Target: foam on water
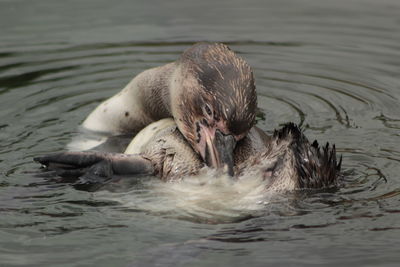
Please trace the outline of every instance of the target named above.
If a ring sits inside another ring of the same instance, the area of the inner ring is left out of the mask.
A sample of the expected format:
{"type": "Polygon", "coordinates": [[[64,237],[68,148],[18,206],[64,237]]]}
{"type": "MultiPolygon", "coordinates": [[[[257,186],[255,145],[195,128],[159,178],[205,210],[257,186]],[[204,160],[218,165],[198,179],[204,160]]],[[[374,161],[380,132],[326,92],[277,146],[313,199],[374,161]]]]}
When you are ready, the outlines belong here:
{"type": "Polygon", "coordinates": [[[164,182],[157,179],[148,179],[143,182],[143,186],[139,188],[137,187],[127,192],[119,193],[104,191],[96,193],[96,197],[118,202],[125,207],[148,212],[154,214],[199,221],[218,222],[234,221],[251,216],[257,216],[258,213],[263,211],[268,203],[270,203],[272,197],[278,199],[278,193],[266,190],[267,183],[255,172],[249,172],[239,178],[234,179],[226,175],[219,174],[214,170],[204,168],[198,175],[184,178],[180,181],[170,182],[164,182]]]}

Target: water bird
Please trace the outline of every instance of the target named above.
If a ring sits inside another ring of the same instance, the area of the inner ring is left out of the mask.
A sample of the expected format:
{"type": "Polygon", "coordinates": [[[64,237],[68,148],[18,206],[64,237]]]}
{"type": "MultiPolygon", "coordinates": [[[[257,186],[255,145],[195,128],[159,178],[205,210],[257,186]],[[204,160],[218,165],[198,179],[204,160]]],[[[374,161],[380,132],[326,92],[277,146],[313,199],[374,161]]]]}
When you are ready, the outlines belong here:
{"type": "MultiPolygon", "coordinates": [[[[104,185],[117,180],[122,176],[128,179],[131,175],[154,175],[165,181],[175,181],[198,174],[205,165],[200,156],[193,150],[172,119],[164,119],[149,125],[140,132],[132,141],[124,153],[110,153],[93,151],[75,152],[63,152],[36,157],[34,160],[55,171],[60,177],[74,177],[73,184],[91,191],[97,190],[104,185]]],[[[316,141],[310,143],[298,126],[293,123],[289,123],[274,132],[270,137],[257,127],[253,127],[248,134],[238,142],[233,154],[234,169],[233,179],[240,179],[244,173],[260,176],[265,183],[265,191],[271,191],[282,192],[306,188],[323,188],[337,185],[340,175],[341,159],[337,161],[335,146],[328,146],[320,147],[316,141]]]]}
{"type": "Polygon", "coordinates": [[[226,45],[219,43],[197,43],[183,52],[179,59],[174,62],[158,67],[147,70],[137,75],[123,90],[99,105],[86,119],[82,124],[85,129],[96,132],[102,132],[110,135],[135,134],[149,124],[164,118],[173,118],[179,130],[191,146],[208,166],[216,168],[227,168],[229,173],[233,175],[233,150],[237,142],[246,136],[255,123],[257,103],[257,98],[253,73],[247,62],[236,54],[226,45]]]}

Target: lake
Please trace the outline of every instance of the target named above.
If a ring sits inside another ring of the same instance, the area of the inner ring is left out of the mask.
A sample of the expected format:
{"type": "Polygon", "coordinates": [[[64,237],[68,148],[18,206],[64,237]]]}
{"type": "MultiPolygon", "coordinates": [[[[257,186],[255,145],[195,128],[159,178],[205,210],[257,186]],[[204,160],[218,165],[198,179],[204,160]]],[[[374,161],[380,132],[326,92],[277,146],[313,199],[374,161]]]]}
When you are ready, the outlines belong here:
{"type": "Polygon", "coordinates": [[[400,69],[400,0],[349,0],[326,1],[311,0],[189,1],[104,1],[0,0],[0,266],[224,266],[397,266],[400,261],[400,69]],[[202,202],[182,209],[182,203],[187,204],[191,191],[181,185],[166,185],[154,180],[139,182],[128,192],[103,191],[92,193],[76,190],[69,185],[52,183],[36,175],[40,166],[31,160],[37,155],[65,150],[66,145],[77,135],[79,125],[100,102],[116,93],[141,71],[176,60],[183,51],[197,41],[216,41],[226,43],[252,66],[256,81],[259,107],[265,115],[257,125],[269,133],[290,121],[299,123],[310,140],[335,143],[338,153],[343,156],[344,185],[334,190],[297,192],[264,201],[249,198],[228,208],[220,203],[202,202]],[[179,198],[183,189],[187,191],[187,198],[179,198]]]}

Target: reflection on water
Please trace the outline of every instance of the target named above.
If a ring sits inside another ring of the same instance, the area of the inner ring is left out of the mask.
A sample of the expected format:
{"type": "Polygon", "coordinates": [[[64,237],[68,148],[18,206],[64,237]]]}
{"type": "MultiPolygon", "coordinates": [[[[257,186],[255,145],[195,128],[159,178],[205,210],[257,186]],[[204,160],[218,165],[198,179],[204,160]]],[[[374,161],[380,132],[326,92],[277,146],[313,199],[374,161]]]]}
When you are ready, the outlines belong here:
{"type": "Polygon", "coordinates": [[[1,0],[0,7],[2,33],[0,37],[0,213],[0,263],[6,265],[125,265],[152,266],[156,264],[207,266],[218,262],[222,265],[308,265],[315,264],[374,265],[398,263],[399,216],[400,170],[399,163],[400,91],[398,74],[400,70],[399,2],[395,0],[316,1],[312,0],[290,1],[203,1],[179,3],[160,1],[154,6],[144,1],[84,1],[13,1],[1,0]],[[289,120],[301,124],[309,138],[335,143],[339,153],[343,155],[344,185],[335,191],[301,192],[272,198],[257,193],[257,180],[235,187],[217,181],[206,186],[206,190],[201,191],[198,181],[179,184],[163,184],[156,180],[136,181],[131,192],[104,192],[90,193],[75,190],[67,185],[53,184],[32,174],[39,167],[31,161],[34,155],[62,150],[78,132],[77,126],[100,101],[116,93],[136,74],[146,69],[174,61],[184,49],[199,40],[224,41],[249,62],[255,72],[259,106],[266,117],[257,124],[268,132],[289,120]],[[226,194],[220,198],[216,192],[226,194]]]}

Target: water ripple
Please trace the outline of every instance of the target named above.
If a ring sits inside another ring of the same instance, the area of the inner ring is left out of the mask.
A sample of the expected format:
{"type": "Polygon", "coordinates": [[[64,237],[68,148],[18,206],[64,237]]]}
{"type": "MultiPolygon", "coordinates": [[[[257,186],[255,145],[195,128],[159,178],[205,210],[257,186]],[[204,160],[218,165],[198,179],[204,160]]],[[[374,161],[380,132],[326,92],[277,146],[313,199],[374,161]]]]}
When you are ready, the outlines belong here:
{"type": "Polygon", "coordinates": [[[150,266],[154,259],[174,259],[169,266],[186,261],[206,260],[232,266],[253,265],[355,265],[398,264],[398,248],[400,184],[400,150],[398,145],[400,136],[399,38],[398,1],[376,1],[270,1],[266,4],[256,0],[244,5],[237,1],[212,3],[212,10],[208,1],[186,2],[178,6],[160,1],[153,8],[139,1],[133,7],[125,0],[117,5],[103,1],[82,3],[86,8],[71,9],[69,3],[45,1],[28,3],[24,1],[2,1],[0,23],[4,25],[0,45],[0,191],[1,234],[0,255],[6,265],[52,265],[56,263],[86,265],[125,265],[147,255],[147,260],[137,266],[150,266]],[[269,133],[287,121],[293,121],[301,125],[310,140],[335,143],[338,153],[343,156],[343,186],[329,190],[299,191],[264,205],[248,202],[250,209],[231,207],[219,203],[213,211],[211,203],[183,207],[184,199],[167,197],[168,184],[154,189],[158,182],[135,183],[129,192],[105,192],[89,193],[75,190],[64,184],[55,184],[51,176],[36,176],[39,166],[32,162],[32,156],[62,150],[76,133],[78,125],[97,104],[123,88],[138,72],[176,60],[184,49],[201,40],[208,41],[223,41],[249,62],[255,72],[259,107],[263,115],[258,118],[258,125],[269,133]],[[63,7],[63,12],[55,12],[57,7],[63,7]],[[163,13],[176,8],[170,15],[163,13]]]}

